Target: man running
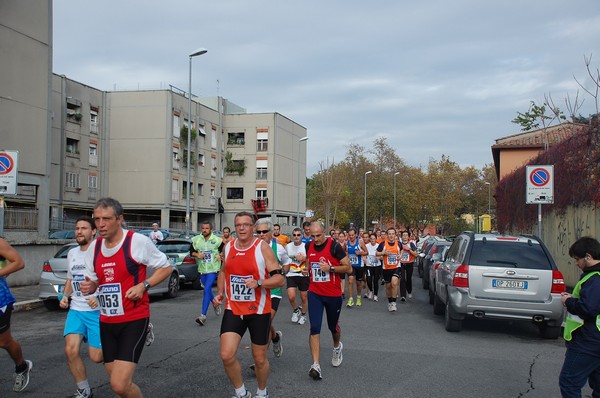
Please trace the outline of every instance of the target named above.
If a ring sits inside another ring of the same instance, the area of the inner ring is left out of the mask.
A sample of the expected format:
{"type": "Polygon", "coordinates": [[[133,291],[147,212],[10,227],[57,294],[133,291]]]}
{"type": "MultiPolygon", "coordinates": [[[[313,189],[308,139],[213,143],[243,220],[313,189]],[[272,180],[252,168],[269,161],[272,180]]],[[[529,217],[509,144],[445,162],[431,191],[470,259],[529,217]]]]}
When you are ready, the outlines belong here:
{"type": "Polygon", "coordinates": [[[286,274],[288,298],[293,308],[291,322],[303,325],[306,321],[306,312],[308,308],[307,298],[309,283],[308,270],[306,267],[306,255],[305,244],[302,243],[302,230],[299,228],[295,228],[292,233],[292,242],[287,245],[286,249],[291,261],[288,267],[284,267],[286,274]],[[296,294],[298,290],[300,291],[301,305],[297,305],[296,294]]]}
{"type": "Polygon", "coordinates": [[[233,236],[231,234],[230,228],[228,227],[224,227],[222,230],[222,236],[221,238],[224,245],[233,240],[233,236]]]}
{"type": "Polygon", "coordinates": [[[364,242],[358,239],[355,229],[350,229],[348,233],[347,251],[350,263],[352,267],[352,272],[348,277],[348,284],[349,298],[347,303],[347,307],[352,307],[354,304],[354,300],[353,296],[354,292],[354,285],[356,281],[356,306],[359,307],[362,305],[361,299],[362,291],[362,283],[364,279],[365,272],[363,260],[363,255],[367,253],[367,252],[364,242]]]}
{"type": "Polygon", "coordinates": [[[13,308],[13,304],[17,301],[11,293],[6,280],[7,276],[24,268],[24,261],[18,253],[4,238],[0,238],[0,347],[7,351],[9,355],[15,364],[15,381],[13,387],[13,391],[20,392],[26,388],[29,382],[30,372],[33,366],[32,361],[24,359],[20,343],[12,337],[10,326],[13,308]]]}
{"type": "Polygon", "coordinates": [[[306,243],[312,240],[310,229],[311,222],[305,221],[302,225],[303,231],[302,242],[305,243],[306,243]]]}
{"type": "Polygon", "coordinates": [[[310,325],[310,333],[309,342],[313,363],[309,371],[309,376],[315,380],[323,379],[320,364],[320,335],[323,313],[326,313],[328,327],[332,335],[333,341],[333,347],[332,366],[339,367],[343,359],[342,351],[343,347],[341,340],[341,330],[338,323],[342,305],[342,295],[340,274],[351,272],[351,266],[344,248],[331,238],[326,238],[324,225],[319,221],[311,222],[310,229],[313,241],[306,244],[307,259],[310,275],[310,281],[308,297],[308,302],[310,325]]]}
{"type": "Polygon", "coordinates": [[[149,329],[150,308],[147,290],[170,276],[172,268],[165,254],[160,251],[147,236],[122,228],[124,220],[123,208],[119,201],[112,198],[102,198],[96,203],[93,215],[100,237],[90,244],[85,256],[86,272],[93,276],[87,277],[80,284],[81,292],[85,295],[93,293],[98,288],[98,300],[100,308],[100,333],[105,366],[113,392],[120,397],[143,397],[140,388],[132,381],[149,329]],[[153,275],[147,279],[147,267],[152,267],[154,271],[153,275]]]}
{"type": "Polygon", "coordinates": [[[400,261],[401,265],[400,272],[401,277],[400,280],[400,288],[401,302],[405,302],[408,294],[408,298],[412,298],[412,277],[414,266],[414,262],[417,255],[417,247],[415,243],[410,240],[409,232],[404,230],[401,234],[401,240],[400,244],[401,248],[400,261]]]}
{"type": "Polygon", "coordinates": [[[396,240],[396,230],[392,227],[387,230],[387,238],[385,242],[380,243],[375,254],[383,257],[383,279],[386,285],[386,293],[388,300],[388,311],[393,312],[397,310],[397,301],[399,276],[399,261],[400,251],[398,243],[396,240]]]}
{"type": "MultiPolygon", "coordinates": [[[[208,221],[204,221],[201,225],[201,234],[193,237],[191,247],[191,254],[196,260],[201,281],[204,288],[203,301],[200,315],[195,320],[200,326],[204,326],[206,322],[208,308],[214,298],[212,287],[217,279],[217,274],[221,267],[221,254],[223,247],[222,239],[212,233],[213,228],[212,223],[208,221]]],[[[215,306],[214,309],[217,316],[221,315],[222,310],[220,306],[215,306]]]]}
{"type": "Polygon", "coordinates": [[[60,307],[64,309],[69,308],[63,334],[65,341],[65,352],[69,368],[77,385],[77,390],[72,398],[88,398],[93,396],[87,377],[85,365],[80,355],[80,349],[82,341],[87,342],[89,350],[89,357],[95,364],[103,361],[99,322],[100,312],[98,308],[97,296],[96,292],[86,297],[80,292],[80,283],[85,280],[86,270],[84,259],[88,248],[93,240],[96,233],[96,229],[93,219],[83,215],[77,219],[75,226],[75,239],[79,246],[70,250],[67,255],[68,268],[67,277],[62,294],[59,294],[60,307]],[[71,301],[69,306],[69,296],[71,301]]]}
{"type": "MultiPolygon", "coordinates": [[[[277,242],[277,239],[273,238],[272,231],[272,224],[270,218],[262,218],[256,221],[256,230],[257,236],[265,241],[272,249],[275,255],[277,261],[282,268],[289,266],[291,261],[284,247],[277,242]]],[[[270,335],[273,346],[273,350],[275,357],[280,358],[283,352],[283,348],[281,340],[283,332],[274,330],[273,322],[275,317],[282,297],[282,291],[281,287],[270,289],[271,301],[271,316],[270,335]]]]}
{"type": "Polygon", "coordinates": [[[278,243],[282,245],[285,249],[286,245],[291,242],[290,238],[285,234],[281,234],[281,229],[279,224],[273,224],[273,237],[277,239],[278,243]]]}
{"type": "Polygon", "coordinates": [[[236,355],[243,335],[249,329],[258,388],[256,396],[268,398],[267,385],[269,373],[269,363],[266,355],[270,336],[271,310],[271,302],[270,289],[280,287],[286,282],[272,248],[262,240],[253,236],[254,229],[253,214],[246,212],[239,212],[234,219],[237,238],[224,247],[224,261],[218,277],[218,294],[214,300],[215,305],[220,305],[226,293],[225,310],[220,331],[221,357],[225,371],[235,390],[236,397],[251,398],[251,393],[246,389],[242,376],[241,367],[236,355]]]}

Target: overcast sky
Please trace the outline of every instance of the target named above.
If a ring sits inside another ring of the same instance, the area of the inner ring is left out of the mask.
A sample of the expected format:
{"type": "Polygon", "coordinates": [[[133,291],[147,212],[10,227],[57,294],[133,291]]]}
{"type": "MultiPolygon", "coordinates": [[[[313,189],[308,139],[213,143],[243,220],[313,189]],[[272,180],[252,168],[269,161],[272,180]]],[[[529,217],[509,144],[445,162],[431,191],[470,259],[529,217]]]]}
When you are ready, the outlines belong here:
{"type": "MultiPolygon", "coordinates": [[[[209,52],[193,60],[193,94],[200,96],[222,96],[252,112],[277,112],[308,128],[308,176],[319,170],[319,163],[343,160],[349,142],[370,148],[376,137],[384,136],[410,166],[426,166],[430,158],[439,159],[443,153],[462,166],[481,166],[492,162],[490,145],[498,138],[521,131],[511,120],[520,112],[526,111],[531,100],[541,103],[547,93],[563,108],[567,94],[574,98],[578,88],[573,75],[590,87],[583,56],[593,54],[592,66],[600,66],[600,0],[514,0],[492,1],[472,0],[289,1],[279,0],[162,1],[156,0],[102,1],[54,0],[53,72],[102,90],[178,88],[188,90],[188,54],[202,46],[209,52]]],[[[580,112],[585,116],[594,112],[593,99],[579,90],[585,102],[580,112]]]]}

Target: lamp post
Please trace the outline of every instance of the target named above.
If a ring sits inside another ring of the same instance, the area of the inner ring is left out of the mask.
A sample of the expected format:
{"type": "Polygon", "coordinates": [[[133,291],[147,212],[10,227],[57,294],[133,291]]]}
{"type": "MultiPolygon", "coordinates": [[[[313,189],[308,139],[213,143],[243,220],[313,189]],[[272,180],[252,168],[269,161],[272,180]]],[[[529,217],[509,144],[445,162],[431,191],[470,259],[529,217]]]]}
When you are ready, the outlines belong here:
{"type": "Polygon", "coordinates": [[[186,226],[186,235],[189,235],[191,229],[190,226],[190,206],[191,166],[190,167],[191,159],[191,141],[192,119],[192,102],[191,98],[192,94],[192,58],[206,53],[208,51],[204,48],[200,48],[189,54],[189,79],[188,102],[189,108],[187,142],[187,173],[186,206],[186,214],[185,218],[186,226]]]}
{"type": "Polygon", "coordinates": [[[400,174],[400,172],[395,172],[393,176],[393,180],[394,198],[394,229],[396,229],[396,176],[400,174]]]}
{"type": "Polygon", "coordinates": [[[372,173],[372,171],[366,171],[364,175],[364,211],[363,224],[364,222],[363,228],[365,232],[367,230],[366,223],[367,223],[366,219],[367,205],[367,175],[372,173]]]}
{"type": "Polygon", "coordinates": [[[485,183],[488,187],[488,216],[489,214],[491,218],[491,183],[489,182],[485,182],[485,183]]]}
{"type": "Polygon", "coordinates": [[[307,141],[309,137],[305,136],[307,137],[304,137],[299,139],[298,157],[298,184],[297,205],[297,226],[300,227],[300,198],[301,182],[300,184],[301,176],[301,170],[300,161],[301,149],[300,151],[301,146],[300,146],[302,142],[306,142],[307,141]]]}

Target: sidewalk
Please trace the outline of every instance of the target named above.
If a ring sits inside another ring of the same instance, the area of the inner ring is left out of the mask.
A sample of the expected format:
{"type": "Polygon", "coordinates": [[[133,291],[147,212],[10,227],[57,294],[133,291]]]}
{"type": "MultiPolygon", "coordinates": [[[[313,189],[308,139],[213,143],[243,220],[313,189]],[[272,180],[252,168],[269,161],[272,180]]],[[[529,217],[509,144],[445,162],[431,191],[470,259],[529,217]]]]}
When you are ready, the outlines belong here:
{"type": "Polygon", "coordinates": [[[25,311],[29,310],[43,306],[43,302],[38,298],[39,290],[39,285],[31,285],[27,286],[10,287],[10,291],[17,300],[14,306],[14,312],[21,311],[25,311]]]}

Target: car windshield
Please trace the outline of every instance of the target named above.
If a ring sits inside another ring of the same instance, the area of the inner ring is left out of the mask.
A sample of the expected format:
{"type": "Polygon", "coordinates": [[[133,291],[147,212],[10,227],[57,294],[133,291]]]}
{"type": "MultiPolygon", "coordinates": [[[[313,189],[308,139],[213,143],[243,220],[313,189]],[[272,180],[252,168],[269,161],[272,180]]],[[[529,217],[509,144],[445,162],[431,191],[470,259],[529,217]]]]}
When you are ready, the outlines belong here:
{"type": "Polygon", "coordinates": [[[186,242],[178,243],[170,243],[172,242],[164,243],[158,242],[157,247],[160,251],[167,254],[169,253],[173,254],[174,253],[182,253],[189,252],[190,250],[190,244],[186,242]]]}
{"type": "Polygon", "coordinates": [[[54,257],[57,258],[67,258],[67,255],[70,250],[78,246],[76,245],[66,245],[68,246],[63,246],[55,255],[54,257]]]}
{"type": "Polygon", "coordinates": [[[478,240],[474,242],[469,264],[475,265],[529,269],[552,270],[552,264],[540,245],[535,243],[531,245],[525,242],[490,241],[492,240],[482,241],[478,240]]]}

